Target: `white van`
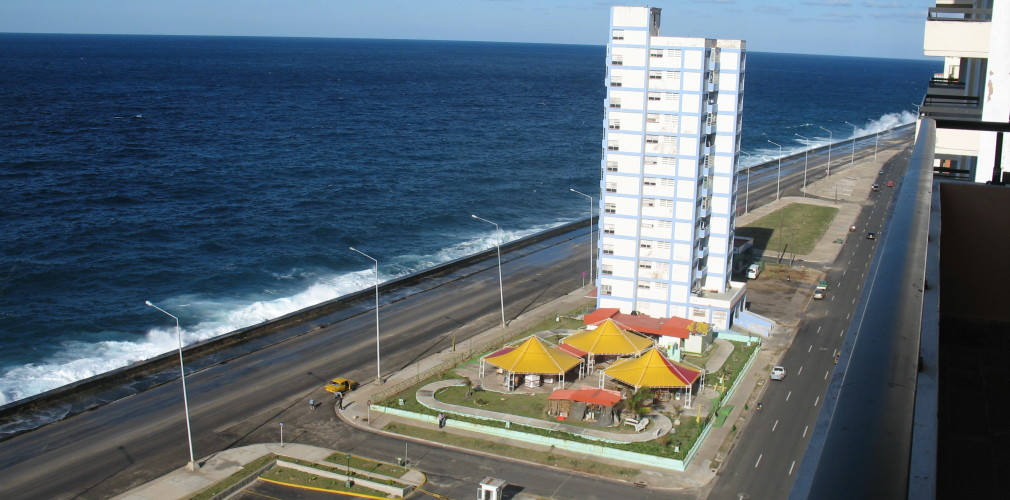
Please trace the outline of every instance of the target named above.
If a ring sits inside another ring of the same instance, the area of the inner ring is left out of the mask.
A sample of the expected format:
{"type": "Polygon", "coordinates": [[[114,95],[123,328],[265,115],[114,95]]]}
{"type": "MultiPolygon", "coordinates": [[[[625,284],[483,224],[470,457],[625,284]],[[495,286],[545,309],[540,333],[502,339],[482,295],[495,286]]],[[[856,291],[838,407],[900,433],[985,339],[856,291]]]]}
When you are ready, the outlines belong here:
{"type": "Polygon", "coordinates": [[[756,263],[749,265],[747,271],[747,277],[750,279],[756,279],[759,275],[761,270],[761,266],[756,263]]]}

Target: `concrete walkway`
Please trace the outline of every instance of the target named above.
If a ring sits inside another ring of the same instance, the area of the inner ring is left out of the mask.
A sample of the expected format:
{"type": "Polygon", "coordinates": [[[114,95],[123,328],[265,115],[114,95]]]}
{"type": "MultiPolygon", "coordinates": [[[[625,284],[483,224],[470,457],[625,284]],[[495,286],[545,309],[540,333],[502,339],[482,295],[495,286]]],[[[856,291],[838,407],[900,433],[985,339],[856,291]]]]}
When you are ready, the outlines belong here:
{"type": "Polygon", "coordinates": [[[468,407],[441,402],[434,397],[435,393],[442,388],[463,385],[463,381],[458,379],[435,382],[425,385],[417,392],[416,397],[419,403],[430,408],[460,415],[470,415],[481,418],[524,425],[532,427],[564,432],[588,438],[614,442],[643,442],[652,440],[662,435],[669,433],[672,427],[672,422],[666,416],[655,413],[646,416],[650,421],[649,425],[639,433],[621,433],[589,428],[545,420],[468,407]]]}
{"type": "MultiPolygon", "coordinates": [[[[241,470],[244,465],[269,453],[314,462],[320,462],[336,452],[335,450],[300,444],[262,443],[243,447],[230,449],[214,454],[204,462],[202,466],[194,472],[182,467],[156,480],[117,496],[116,500],[161,500],[187,498],[207,488],[241,470]]],[[[422,485],[426,479],[422,472],[411,470],[397,481],[416,486],[422,485]]],[[[359,474],[368,475],[363,471],[358,471],[359,474]]]]}

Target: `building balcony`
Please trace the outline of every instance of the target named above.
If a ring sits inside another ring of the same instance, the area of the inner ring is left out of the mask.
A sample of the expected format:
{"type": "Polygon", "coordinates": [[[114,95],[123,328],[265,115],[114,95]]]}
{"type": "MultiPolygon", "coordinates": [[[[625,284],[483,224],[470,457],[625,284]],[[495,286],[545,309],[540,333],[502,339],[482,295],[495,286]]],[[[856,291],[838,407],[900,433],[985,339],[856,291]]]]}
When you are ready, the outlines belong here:
{"type": "Polygon", "coordinates": [[[930,7],[925,27],[924,38],[924,56],[949,57],[988,58],[992,10],[950,6],[948,7],[930,7]]]}
{"type": "Polygon", "coordinates": [[[981,119],[982,113],[982,108],[977,96],[942,95],[934,94],[927,94],[924,98],[920,110],[920,116],[927,117],[940,118],[981,119]]]}
{"type": "Polygon", "coordinates": [[[965,81],[958,78],[950,78],[939,75],[931,78],[928,85],[927,93],[933,95],[941,96],[960,95],[964,95],[966,86],[965,81]]]}

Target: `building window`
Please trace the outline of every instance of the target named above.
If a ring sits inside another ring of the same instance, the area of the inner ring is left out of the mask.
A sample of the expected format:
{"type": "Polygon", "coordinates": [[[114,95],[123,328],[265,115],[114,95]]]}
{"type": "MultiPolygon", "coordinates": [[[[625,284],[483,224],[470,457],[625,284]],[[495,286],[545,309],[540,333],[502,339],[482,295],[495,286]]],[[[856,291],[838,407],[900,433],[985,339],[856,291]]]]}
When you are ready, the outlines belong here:
{"type": "Polygon", "coordinates": [[[620,76],[611,76],[610,86],[613,87],[621,87],[622,85],[622,81],[620,76]]]}
{"type": "Polygon", "coordinates": [[[600,290],[601,295],[605,295],[608,296],[612,295],[612,286],[610,285],[605,284],[601,285],[600,290]]]}
{"type": "Polygon", "coordinates": [[[608,140],[608,150],[615,151],[619,151],[619,142],[616,140],[608,140]]]}
{"type": "Polygon", "coordinates": [[[662,100],[662,94],[658,93],[649,93],[648,96],[648,100],[651,101],[658,101],[662,100]]]}
{"type": "Polygon", "coordinates": [[[606,275],[613,275],[613,266],[611,265],[605,264],[601,266],[601,274],[606,275]]]}
{"type": "Polygon", "coordinates": [[[658,114],[647,114],[646,121],[648,123],[659,123],[660,119],[658,114]]]}
{"type": "Polygon", "coordinates": [[[658,144],[659,142],[659,137],[657,136],[646,136],[646,143],[649,144],[658,144]]]}
{"type": "Polygon", "coordinates": [[[659,206],[662,208],[673,208],[674,206],[674,201],[669,199],[660,199],[659,202],[659,206]]]}
{"type": "Polygon", "coordinates": [[[683,74],[679,71],[669,71],[665,73],[667,78],[672,80],[677,81],[681,80],[683,74]]]}
{"type": "Polygon", "coordinates": [[[638,268],[647,270],[652,269],[652,264],[653,263],[645,261],[641,261],[638,268]]]}
{"type": "Polygon", "coordinates": [[[662,49],[651,49],[650,52],[650,57],[653,58],[662,58],[664,54],[662,49]]]}
{"type": "Polygon", "coordinates": [[[640,225],[641,229],[649,229],[653,228],[653,224],[654,225],[652,221],[642,221],[640,225]]]}
{"type": "Polygon", "coordinates": [[[651,249],[653,245],[653,242],[645,240],[640,241],[640,248],[645,249],[651,249]]]}
{"type": "Polygon", "coordinates": [[[608,122],[608,128],[611,129],[618,130],[621,128],[619,119],[609,119],[608,122]]]}
{"type": "Polygon", "coordinates": [[[657,178],[647,177],[643,179],[643,185],[646,186],[656,186],[657,184],[657,178]]]}
{"type": "Polygon", "coordinates": [[[612,224],[605,224],[604,227],[604,233],[607,234],[615,234],[615,226],[612,224]]]}
{"type": "Polygon", "coordinates": [[[606,192],[612,193],[616,193],[617,191],[617,186],[615,182],[610,182],[606,183],[606,192]]]}
{"type": "Polygon", "coordinates": [[[618,163],[615,161],[607,161],[606,166],[606,170],[609,172],[617,172],[618,170],[618,163]]]}
{"type": "Polygon", "coordinates": [[[638,288],[643,290],[647,290],[651,289],[651,283],[647,282],[639,282],[638,284],[638,288]]]}
{"type": "Polygon", "coordinates": [[[613,65],[618,66],[623,65],[623,56],[621,55],[613,55],[611,59],[612,66],[613,65]]]}
{"type": "Polygon", "coordinates": [[[612,255],[614,254],[614,250],[612,245],[606,244],[603,247],[602,253],[605,255],[612,255]]]}
{"type": "Polygon", "coordinates": [[[621,102],[620,98],[611,98],[610,100],[609,107],[612,108],[620,109],[621,107],[621,102]]]}
{"type": "Polygon", "coordinates": [[[605,210],[604,208],[605,213],[609,213],[613,214],[616,213],[616,204],[614,203],[606,203],[605,206],[605,210]]]}
{"type": "Polygon", "coordinates": [[[672,187],[676,185],[676,180],[674,179],[667,178],[663,178],[661,179],[660,180],[660,185],[664,187],[672,187]]]}
{"type": "Polygon", "coordinates": [[[642,206],[645,208],[651,208],[655,207],[656,203],[656,200],[652,198],[644,198],[642,202],[642,206]]]}
{"type": "Polygon", "coordinates": [[[664,77],[661,71],[650,71],[649,74],[649,79],[652,80],[660,80],[664,77]]]}
{"type": "Polygon", "coordinates": [[[624,31],[622,30],[613,30],[612,35],[612,40],[621,41],[619,40],[624,40],[624,31]]]}

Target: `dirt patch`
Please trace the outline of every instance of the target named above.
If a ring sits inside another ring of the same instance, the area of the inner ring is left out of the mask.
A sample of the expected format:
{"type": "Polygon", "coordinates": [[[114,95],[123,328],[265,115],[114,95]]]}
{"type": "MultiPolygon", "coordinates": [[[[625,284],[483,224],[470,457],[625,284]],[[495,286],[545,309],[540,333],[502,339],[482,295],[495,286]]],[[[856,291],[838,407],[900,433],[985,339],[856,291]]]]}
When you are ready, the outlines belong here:
{"type": "Polygon", "coordinates": [[[787,266],[768,263],[758,279],[748,280],[747,285],[747,296],[750,310],[757,314],[764,316],[781,324],[791,323],[803,309],[802,305],[811,294],[816,283],[823,278],[824,272],[800,266],[787,266]],[[797,299],[801,303],[801,307],[797,307],[797,299]]]}

